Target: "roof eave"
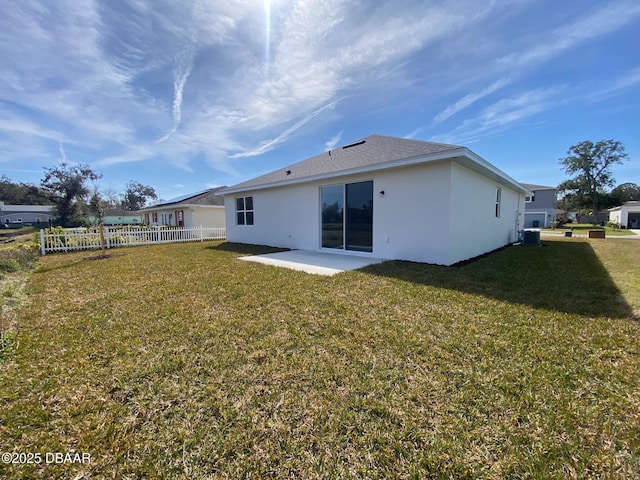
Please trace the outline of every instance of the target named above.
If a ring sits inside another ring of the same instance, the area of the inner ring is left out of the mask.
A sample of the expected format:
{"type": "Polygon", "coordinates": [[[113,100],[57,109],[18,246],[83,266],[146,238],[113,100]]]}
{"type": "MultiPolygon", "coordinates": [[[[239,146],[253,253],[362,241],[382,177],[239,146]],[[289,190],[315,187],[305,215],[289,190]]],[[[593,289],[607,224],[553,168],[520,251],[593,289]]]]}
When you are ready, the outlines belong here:
{"type": "Polygon", "coordinates": [[[174,204],[165,204],[152,206],[139,210],[139,212],[148,212],[156,210],[161,210],[168,209],[176,207],[193,207],[220,208],[224,208],[224,205],[188,204],[176,203],[174,204]]]}
{"type": "Polygon", "coordinates": [[[530,196],[534,195],[534,192],[528,189],[504,172],[488,162],[484,159],[467,148],[463,147],[466,152],[466,156],[471,159],[485,170],[490,172],[499,179],[504,180],[517,190],[530,196]]]}

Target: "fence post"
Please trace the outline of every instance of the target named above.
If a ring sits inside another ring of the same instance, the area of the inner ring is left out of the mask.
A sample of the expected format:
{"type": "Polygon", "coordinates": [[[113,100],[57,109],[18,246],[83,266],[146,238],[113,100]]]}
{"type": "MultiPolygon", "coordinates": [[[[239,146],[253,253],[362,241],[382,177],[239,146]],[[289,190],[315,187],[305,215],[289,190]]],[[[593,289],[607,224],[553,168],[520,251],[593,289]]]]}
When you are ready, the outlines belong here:
{"type": "Polygon", "coordinates": [[[109,230],[108,226],[104,226],[104,230],[106,239],[106,249],[110,249],[110,243],[109,230]]]}
{"type": "Polygon", "coordinates": [[[41,255],[44,256],[45,256],[46,252],[45,246],[44,229],[41,229],[40,232],[40,237],[41,255]]]}

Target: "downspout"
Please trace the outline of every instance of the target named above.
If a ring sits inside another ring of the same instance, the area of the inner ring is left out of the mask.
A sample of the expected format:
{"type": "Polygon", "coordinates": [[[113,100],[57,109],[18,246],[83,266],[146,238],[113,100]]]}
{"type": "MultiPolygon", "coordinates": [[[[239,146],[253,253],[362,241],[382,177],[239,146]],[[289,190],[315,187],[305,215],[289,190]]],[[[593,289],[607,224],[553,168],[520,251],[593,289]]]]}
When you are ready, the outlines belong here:
{"type": "Polygon", "coordinates": [[[516,214],[515,227],[515,236],[516,242],[520,241],[520,234],[519,236],[520,228],[520,217],[522,214],[520,208],[521,204],[522,194],[519,190],[518,192],[518,201],[516,214]]]}

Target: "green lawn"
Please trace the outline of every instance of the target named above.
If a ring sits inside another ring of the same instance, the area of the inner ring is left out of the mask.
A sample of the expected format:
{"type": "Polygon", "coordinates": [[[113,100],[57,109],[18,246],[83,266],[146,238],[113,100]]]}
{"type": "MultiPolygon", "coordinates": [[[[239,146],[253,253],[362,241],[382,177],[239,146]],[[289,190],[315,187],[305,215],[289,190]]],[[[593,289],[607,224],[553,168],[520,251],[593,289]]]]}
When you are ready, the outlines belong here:
{"type": "Polygon", "coordinates": [[[552,233],[563,233],[567,231],[572,231],[577,234],[587,234],[588,230],[599,229],[605,229],[605,236],[632,236],[635,234],[627,229],[612,228],[608,226],[602,227],[595,227],[591,224],[577,224],[566,224],[560,227],[554,229],[548,228],[542,230],[543,232],[552,233]]]}
{"type": "Polygon", "coordinates": [[[26,287],[30,298],[20,308],[15,349],[0,367],[0,452],[40,452],[44,461],[38,465],[0,465],[0,478],[552,478],[634,478],[640,471],[640,274],[640,241],[590,241],[565,238],[543,242],[543,247],[512,247],[457,269],[404,262],[389,262],[326,278],[235,259],[240,255],[268,249],[217,243],[173,244],[110,250],[111,258],[97,259],[97,251],[46,256],[26,287]],[[90,464],[45,464],[46,452],[77,452],[91,454],[90,464]]]}

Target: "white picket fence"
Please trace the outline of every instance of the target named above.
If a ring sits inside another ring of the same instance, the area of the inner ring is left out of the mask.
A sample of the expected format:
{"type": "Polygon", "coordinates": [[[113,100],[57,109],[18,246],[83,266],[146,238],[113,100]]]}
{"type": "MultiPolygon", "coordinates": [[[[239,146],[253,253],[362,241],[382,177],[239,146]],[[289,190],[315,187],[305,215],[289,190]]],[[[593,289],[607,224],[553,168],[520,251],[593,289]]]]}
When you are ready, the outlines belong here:
{"type": "MultiPolygon", "coordinates": [[[[104,226],[104,233],[106,248],[145,245],[161,243],[167,243],[188,242],[210,240],[224,240],[226,236],[226,229],[214,227],[176,228],[158,227],[149,227],[117,228],[104,226]]],[[[65,252],[77,250],[101,249],[100,229],[75,228],[66,230],[62,233],[48,233],[40,229],[40,238],[41,256],[51,252],[65,252]]]]}

